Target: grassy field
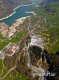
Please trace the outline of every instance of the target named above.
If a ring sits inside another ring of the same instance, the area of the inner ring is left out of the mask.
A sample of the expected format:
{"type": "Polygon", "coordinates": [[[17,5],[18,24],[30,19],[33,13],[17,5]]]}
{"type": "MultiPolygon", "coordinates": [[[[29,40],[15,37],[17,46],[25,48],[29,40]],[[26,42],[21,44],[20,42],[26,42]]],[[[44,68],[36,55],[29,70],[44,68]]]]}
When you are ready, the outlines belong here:
{"type": "Polygon", "coordinates": [[[4,39],[3,35],[1,33],[0,35],[0,39],[4,39]]]}
{"type": "Polygon", "coordinates": [[[16,74],[14,76],[12,72],[11,72],[3,79],[6,80],[27,80],[28,79],[24,74],[16,72],[16,74]]]}
{"type": "Polygon", "coordinates": [[[27,33],[29,31],[26,30],[16,33],[16,36],[12,38],[11,38],[10,42],[16,43],[20,41],[27,33]]]}
{"type": "MultiPolygon", "coordinates": [[[[35,23],[31,21],[35,20],[32,16],[32,18],[34,20],[30,21],[36,25],[35,27],[36,27],[35,33],[42,35],[42,36],[44,39],[44,47],[49,50],[47,51],[51,53],[57,53],[55,52],[59,51],[59,3],[55,2],[56,3],[51,3],[46,5],[42,5],[37,7],[36,8],[34,11],[37,15],[36,14],[37,20],[36,21],[38,22],[35,23]]],[[[34,15],[34,17],[35,17],[35,16],[34,15]]]]}
{"type": "Polygon", "coordinates": [[[0,74],[1,74],[3,67],[2,60],[0,60],[0,74]]]}
{"type": "Polygon", "coordinates": [[[7,46],[9,42],[3,41],[4,42],[0,42],[0,50],[1,50],[6,46],[7,46]]]}
{"type": "MultiPolygon", "coordinates": [[[[1,36],[0,39],[0,50],[1,50],[11,42],[16,43],[18,43],[20,41],[27,35],[28,31],[24,29],[25,30],[15,33],[14,37],[10,38],[12,39],[6,39],[2,37],[4,36],[0,35],[1,36]]],[[[27,78],[24,74],[20,73],[17,72],[15,76],[13,73],[14,72],[10,72],[3,80],[26,80],[27,78]]],[[[8,71],[8,70],[4,65],[4,69],[3,66],[2,60],[0,60],[0,78],[5,76],[8,71]],[[2,71],[3,69],[3,73],[2,71]],[[2,73],[2,74],[1,75],[1,73],[2,73]]]]}
{"type": "MultiPolygon", "coordinates": [[[[3,80],[27,80],[28,79],[24,74],[20,73],[18,73],[15,69],[14,73],[13,71],[8,74],[3,80]]],[[[0,60],[0,78],[3,78],[9,70],[4,66],[4,69],[3,67],[2,60],[0,60]],[[2,71],[3,69],[3,73],[2,71]],[[1,73],[2,73],[2,74],[1,75],[1,73]]]]}
{"type": "Polygon", "coordinates": [[[21,31],[14,34],[17,34],[9,40],[10,39],[4,39],[0,33],[0,37],[1,35],[0,40],[0,50],[1,50],[11,42],[16,43],[18,43],[21,39],[22,41],[22,37],[23,39],[27,34],[28,31],[26,30],[21,31]]]}

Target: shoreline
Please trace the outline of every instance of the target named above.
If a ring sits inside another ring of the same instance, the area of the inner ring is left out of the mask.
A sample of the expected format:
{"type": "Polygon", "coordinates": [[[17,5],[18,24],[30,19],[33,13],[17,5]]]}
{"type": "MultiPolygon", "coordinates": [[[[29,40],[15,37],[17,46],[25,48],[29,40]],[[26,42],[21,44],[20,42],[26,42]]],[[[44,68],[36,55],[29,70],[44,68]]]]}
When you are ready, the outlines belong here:
{"type": "Polygon", "coordinates": [[[31,17],[29,16],[25,16],[27,17],[22,17],[16,20],[16,21],[20,20],[21,21],[26,20],[24,19],[31,17]]]}
{"type": "Polygon", "coordinates": [[[0,19],[0,21],[1,21],[10,17],[16,13],[16,11],[13,12],[13,13],[8,16],[5,17],[0,19]]]}
{"type": "Polygon", "coordinates": [[[29,13],[35,15],[37,14],[33,11],[28,11],[24,13],[29,13]]]}
{"type": "Polygon", "coordinates": [[[23,6],[28,6],[36,4],[34,3],[27,5],[22,5],[18,6],[12,10],[14,11],[19,8],[23,6]]]}
{"type": "Polygon", "coordinates": [[[9,28],[12,27],[10,28],[16,27],[23,24],[27,17],[28,19],[30,16],[26,16],[26,17],[22,17],[16,20],[13,24],[9,26],[9,28]]]}
{"type": "Polygon", "coordinates": [[[16,20],[10,27],[14,25],[17,26],[21,24],[26,20],[24,19],[31,17],[29,16],[25,16],[27,17],[22,17],[16,20]]]}
{"type": "Polygon", "coordinates": [[[21,5],[13,9],[13,12],[9,15],[0,19],[0,21],[4,20],[10,17],[16,13],[16,9],[17,9],[23,6],[28,6],[36,4],[34,3],[27,5],[21,5]]]}

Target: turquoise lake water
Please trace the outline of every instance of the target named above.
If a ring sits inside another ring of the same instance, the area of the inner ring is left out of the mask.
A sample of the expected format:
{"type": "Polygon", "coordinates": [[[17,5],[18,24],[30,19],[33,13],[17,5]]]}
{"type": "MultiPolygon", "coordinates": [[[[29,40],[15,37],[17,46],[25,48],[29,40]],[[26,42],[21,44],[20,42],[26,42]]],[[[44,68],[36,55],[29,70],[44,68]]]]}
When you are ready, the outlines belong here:
{"type": "Polygon", "coordinates": [[[31,5],[25,6],[22,6],[15,10],[17,12],[10,17],[8,17],[8,18],[1,21],[0,22],[3,22],[7,24],[7,25],[11,25],[18,19],[22,17],[31,16],[33,14],[27,13],[25,12],[32,9],[35,7],[35,4],[31,5]]]}

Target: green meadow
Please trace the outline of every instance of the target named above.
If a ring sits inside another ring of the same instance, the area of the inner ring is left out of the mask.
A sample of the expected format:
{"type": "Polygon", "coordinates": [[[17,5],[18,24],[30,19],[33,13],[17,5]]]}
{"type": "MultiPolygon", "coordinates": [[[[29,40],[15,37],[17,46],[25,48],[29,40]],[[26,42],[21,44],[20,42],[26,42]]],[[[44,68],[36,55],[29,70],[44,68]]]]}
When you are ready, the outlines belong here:
{"type": "Polygon", "coordinates": [[[58,2],[53,3],[55,2],[48,4],[44,5],[46,4],[40,5],[37,7],[35,7],[37,8],[33,10],[36,14],[36,15],[35,17],[34,15],[34,19],[32,15],[31,22],[34,23],[35,27],[36,28],[35,33],[39,34],[43,37],[44,41],[44,45],[45,49],[47,49],[49,53],[57,53],[55,52],[59,51],[59,2],[58,2]],[[36,19],[35,23],[33,22],[35,19],[36,17],[37,20],[36,19]]]}
{"type": "Polygon", "coordinates": [[[3,37],[0,33],[1,38],[0,36],[0,50],[1,50],[11,42],[13,43],[17,43],[21,40],[27,35],[28,31],[26,30],[25,30],[15,33],[15,37],[14,35],[13,37],[9,39],[3,38],[3,37]]]}

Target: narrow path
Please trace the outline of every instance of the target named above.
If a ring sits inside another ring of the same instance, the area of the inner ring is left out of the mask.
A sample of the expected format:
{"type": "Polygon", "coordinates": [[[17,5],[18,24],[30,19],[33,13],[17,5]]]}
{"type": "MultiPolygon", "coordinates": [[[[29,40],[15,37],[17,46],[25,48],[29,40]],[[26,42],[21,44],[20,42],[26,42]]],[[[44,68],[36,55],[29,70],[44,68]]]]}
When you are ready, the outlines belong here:
{"type": "Polygon", "coordinates": [[[1,80],[2,80],[12,71],[17,67],[15,66],[13,67],[1,78],[0,79],[1,80]]]}

